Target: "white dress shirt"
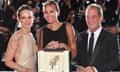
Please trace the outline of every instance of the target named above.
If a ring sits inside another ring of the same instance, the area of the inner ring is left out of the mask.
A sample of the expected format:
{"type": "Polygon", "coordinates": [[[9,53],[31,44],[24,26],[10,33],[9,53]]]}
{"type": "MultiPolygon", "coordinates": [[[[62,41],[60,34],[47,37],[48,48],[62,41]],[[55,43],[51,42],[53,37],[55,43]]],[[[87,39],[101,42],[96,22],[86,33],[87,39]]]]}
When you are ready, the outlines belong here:
{"type": "MultiPolygon", "coordinates": [[[[100,26],[94,33],[94,39],[93,48],[93,52],[94,52],[96,44],[97,41],[101,31],[102,31],[102,26],[100,26]]],[[[91,33],[89,29],[88,32],[88,40],[87,47],[88,45],[87,50],[89,50],[89,40],[91,36],[91,33]]],[[[96,67],[93,66],[93,67],[95,71],[95,72],[99,72],[98,71],[96,68],[96,67]]]]}

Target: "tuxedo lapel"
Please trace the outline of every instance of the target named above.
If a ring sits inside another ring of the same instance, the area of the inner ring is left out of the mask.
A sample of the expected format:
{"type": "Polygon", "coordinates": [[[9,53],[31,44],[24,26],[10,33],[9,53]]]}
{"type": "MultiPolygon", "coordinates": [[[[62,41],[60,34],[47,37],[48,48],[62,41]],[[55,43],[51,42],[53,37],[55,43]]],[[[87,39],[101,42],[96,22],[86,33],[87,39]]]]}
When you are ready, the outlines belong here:
{"type": "Polygon", "coordinates": [[[82,60],[82,62],[83,66],[87,66],[87,45],[88,35],[87,31],[83,32],[82,32],[80,36],[81,36],[81,38],[80,42],[82,45],[81,44],[79,48],[81,49],[78,51],[82,52],[80,53],[82,57],[83,62],[82,60]],[[85,55],[82,55],[83,54],[85,55]]]}
{"type": "Polygon", "coordinates": [[[83,35],[83,39],[82,43],[83,41],[82,45],[83,43],[82,47],[83,45],[83,50],[85,55],[84,59],[85,61],[85,66],[89,65],[88,64],[88,60],[87,57],[88,59],[87,50],[88,37],[88,32],[86,31],[83,35]]]}
{"type": "Polygon", "coordinates": [[[88,37],[88,33],[87,31],[84,35],[83,40],[84,44],[83,42],[84,46],[83,44],[84,47],[83,48],[85,56],[84,59],[85,57],[84,61],[85,59],[85,66],[89,65],[88,64],[88,60],[87,57],[88,59],[87,50],[88,37]]]}
{"type": "Polygon", "coordinates": [[[87,31],[84,35],[84,40],[83,38],[84,42],[83,40],[84,43],[82,43],[86,45],[83,45],[84,47],[85,52],[87,53],[87,44],[88,38],[88,34],[87,31]]]}

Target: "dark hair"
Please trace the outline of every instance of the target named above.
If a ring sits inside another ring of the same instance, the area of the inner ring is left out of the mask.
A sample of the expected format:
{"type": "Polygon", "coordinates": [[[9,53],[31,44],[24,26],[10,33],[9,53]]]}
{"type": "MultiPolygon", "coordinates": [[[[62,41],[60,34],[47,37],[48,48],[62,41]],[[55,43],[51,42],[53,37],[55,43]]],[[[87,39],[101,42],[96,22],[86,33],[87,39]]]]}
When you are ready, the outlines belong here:
{"type": "Polygon", "coordinates": [[[53,0],[48,0],[44,2],[43,5],[43,9],[42,7],[44,13],[44,11],[45,7],[49,5],[55,5],[56,6],[56,10],[59,11],[60,11],[60,10],[59,6],[57,2],[53,0]]]}
{"type": "Polygon", "coordinates": [[[19,17],[20,16],[20,12],[24,10],[29,10],[33,12],[32,9],[32,7],[26,4],[22,4],[24,5],[21,5],[18,9],[16,13],[16,16],[19,17]]]}

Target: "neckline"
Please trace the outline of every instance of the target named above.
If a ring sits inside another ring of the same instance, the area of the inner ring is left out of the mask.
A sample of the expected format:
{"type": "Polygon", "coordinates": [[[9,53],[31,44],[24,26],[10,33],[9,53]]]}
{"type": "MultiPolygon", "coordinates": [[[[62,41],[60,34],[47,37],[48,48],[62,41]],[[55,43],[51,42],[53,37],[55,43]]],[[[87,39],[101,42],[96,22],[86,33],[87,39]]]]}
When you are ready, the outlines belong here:
{"type": "Polygon", "coordinates": [[[59,28],[60,30],[63,25],[63,23],[60,23],[59,27],[58,28],[54,30],[50,28],[47,26],[46,28],[51,31],[55,32],[59,30],[59,28]]]}

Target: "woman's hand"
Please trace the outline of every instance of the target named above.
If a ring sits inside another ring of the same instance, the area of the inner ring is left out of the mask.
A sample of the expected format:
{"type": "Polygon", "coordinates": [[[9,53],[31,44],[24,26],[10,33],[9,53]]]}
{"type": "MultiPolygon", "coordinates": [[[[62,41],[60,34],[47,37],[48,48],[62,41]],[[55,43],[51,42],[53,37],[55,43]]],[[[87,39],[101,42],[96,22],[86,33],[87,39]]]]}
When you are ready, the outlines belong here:
{"type": "Polygon", "coordinates": [[[68,46],[64,43],[59,43],[59,48],[66,48],[64,49],[68,50],[68,46]]]}
{"type": "Polygon", "coordinates": [[[36,72],[35,69],[27,68],[22,66],[21,65],[17,71],[20,72],[36,72]]]}
{"type": "Polygon", "coordinates": [[[63,48],[67,49],[68,48],[66,44],[65,43],[61,43],[58,41],[51,41],[44,47],[50,49],[63,48]]]}
{"type": "Polygon", "coordinates": [[[57,41],[51,41],[44,47],[50,49],[55,49],[59,47],[59,42],[57,41]]]}

